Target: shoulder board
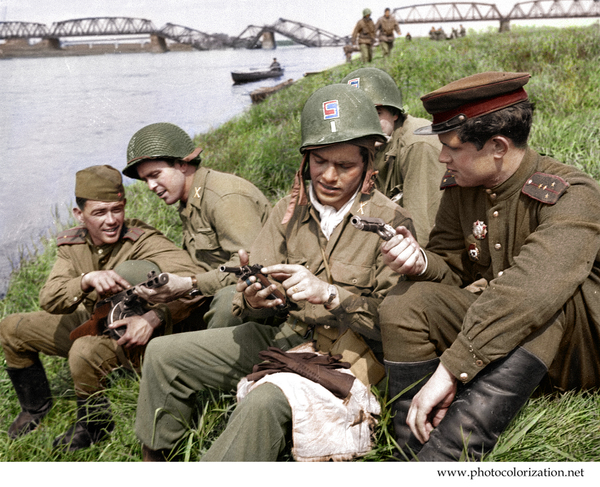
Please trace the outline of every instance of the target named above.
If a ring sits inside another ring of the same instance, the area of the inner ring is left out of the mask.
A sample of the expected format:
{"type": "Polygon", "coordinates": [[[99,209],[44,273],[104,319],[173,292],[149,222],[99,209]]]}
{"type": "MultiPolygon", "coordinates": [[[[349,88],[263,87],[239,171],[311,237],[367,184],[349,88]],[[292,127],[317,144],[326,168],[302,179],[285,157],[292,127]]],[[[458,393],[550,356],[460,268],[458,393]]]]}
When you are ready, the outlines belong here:
{"type": "Polygon", "coordinates": [[[87,230],[83,227],[75,227],[70,229],[60,232],[57,237],[57,246],[68,245],[85,244],[86,240],[87,230]]]}
{"type": "Polygon", "coordinates": [[[522,193],[540,202],[552,205],[556,203],[569,186],[568,182],[558,176],[539,172],[536,172],[527,180],[522,189],[522,193]]]}
{"type": "Polygon", "coordinates": [[[141,228],[137,227],[127,227],[124,233],[122,238],[124,239],[128,239],[135,242],[136,241],[145,233],[145,230],[141,228]]]}
{"type": "Polygon", "coordinates": [[[447,171],[444,175],[442,181],[440,185],[440,190],[443,190],[452,187],[457,186],[457,184],[454,177],[451,173],[447,171]]]}

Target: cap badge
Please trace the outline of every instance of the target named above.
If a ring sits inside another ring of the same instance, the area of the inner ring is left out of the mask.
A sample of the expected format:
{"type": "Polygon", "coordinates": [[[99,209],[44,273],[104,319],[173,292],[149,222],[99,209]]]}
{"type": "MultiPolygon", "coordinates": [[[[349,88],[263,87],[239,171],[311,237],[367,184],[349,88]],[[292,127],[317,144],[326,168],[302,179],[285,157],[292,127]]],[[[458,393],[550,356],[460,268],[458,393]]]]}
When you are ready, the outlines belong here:
{"type": "Polygon", "coordinates": [[[478,240],[482,240],[486,238],[487,234],[487,225],[482,221],[477,220],[473,225],[473,230],[472,232],[474,237],[478,240]]]}

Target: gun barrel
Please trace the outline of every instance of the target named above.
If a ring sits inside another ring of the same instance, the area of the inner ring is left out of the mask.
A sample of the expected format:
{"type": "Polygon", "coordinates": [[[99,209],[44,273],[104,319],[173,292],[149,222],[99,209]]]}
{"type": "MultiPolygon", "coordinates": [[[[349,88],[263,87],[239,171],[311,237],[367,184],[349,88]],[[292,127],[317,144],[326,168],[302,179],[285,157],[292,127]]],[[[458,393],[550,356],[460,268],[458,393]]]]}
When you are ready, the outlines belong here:
{"type": "Polygon", "coordinates": [[[351,223],[354,227],[360,230],[372,232],[378,234],[383,240],[390,240],[395,234],[395,230],[382,219],[373,217],[366,217],[362,218],[357,216],[352,216],[351,223]]]}

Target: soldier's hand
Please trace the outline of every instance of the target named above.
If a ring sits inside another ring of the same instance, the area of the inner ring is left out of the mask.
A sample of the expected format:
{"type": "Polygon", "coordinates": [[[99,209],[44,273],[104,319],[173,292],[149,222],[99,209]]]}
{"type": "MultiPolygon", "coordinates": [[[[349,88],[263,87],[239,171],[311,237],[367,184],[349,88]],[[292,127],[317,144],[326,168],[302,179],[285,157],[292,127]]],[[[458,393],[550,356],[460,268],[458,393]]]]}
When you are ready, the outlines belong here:
{"type": "Polygon", "coordinates": [[[424,271],[426,267],[426,262],[422,252],[420,246],[412,234],[406,227],[401,226],[396,228],[396,235],[381,245],[381,249],[384,263],[397,273],[411,276],[418,275],[424,271]]]}
{"type": "Polygon", "coordinates": [[[179,298],[189,293],[192,288],[192,281],[191,277],[183,277],[175,274],[167,273],[169,278],[168,282],[162,286],[154,288],[150,288],[142,285],[137,285],[134,290],[137,295],[149,302],[154,303],[167,303],[179,298]]]}
{"type": "MultiPolygon", "coordinates": [[[[294,264],[279,264],[263,268],[263,273],[285,275],[290,276],[282,282],[288,296],[294,301],[307,301],[313,304],[323,304],[327,302],[329,298],[329,284],[315,276],[305,266],[294,264]]],[[[332,304],[333,308],[339,304],[339,298],[336,296],[332,304]]]]}
{"type": "MultiPolygon", "coordinates": [[[[263,289],[263,285],[258,280],[255,276],[251,276],[245,280],[239,279],[235,291],[243,293],[247,304],[254,309],[270,308],[284,303],[281,299],[270,299],[269,297],[278,287],[274,284],[268,286],[263,289]]],[[[249,265],[249,257],[247,253],[244,249],[240,249],[238,253],[240,260],[240,266],[244,266],[249,265]]]]}
{"type": "Polygon", "coordinates": [[[81,288],[84,292],[88,293],[94,290],[100,295],[113,294],[120,292],[131,287],[128,281],[113,270],[101,270],[99,271],[95,271],[84,274],[81,281],[81,288]]]}
{"type": "Polygon", "coordinates": [[[126,330],[122,337],[116,343],[128,349],[135,346],[141,346],[147,344],[150,339],[155,328],[161,325],[161,321],[156,313],[152,310],[141,316],[133,316],[118,320],[107,326],[112,329],[127,326],[126,330]]]}
{"type": "Polygon", "coordinates": [[[446,367],[440,364],[432,376],[416,395],[413,399],[408,413],[406,422],[417,439],[422,443],[428,441],[431,432],[441,421],[446,414],[456,394],[457,388],[457,379],[450,373],[446,367]]]}

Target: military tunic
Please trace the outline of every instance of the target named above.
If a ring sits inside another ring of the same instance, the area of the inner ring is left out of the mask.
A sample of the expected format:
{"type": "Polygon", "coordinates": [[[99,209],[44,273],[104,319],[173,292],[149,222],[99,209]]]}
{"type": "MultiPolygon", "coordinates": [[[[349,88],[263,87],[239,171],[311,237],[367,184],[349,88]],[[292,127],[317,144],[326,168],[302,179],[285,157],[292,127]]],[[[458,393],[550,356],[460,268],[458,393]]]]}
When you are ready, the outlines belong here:
{"type": "Polygon", "coordinates": [[[413,117],[408,115],[402,126],[395,128],[389,141],[378,149],[375,159],[375,167],[379,172],[377,178],[377,188],[383,193],[408,210],[415,226],[417,239],[420,245],[424,247],[428,241],[430,232],[434,224],[437,211],[442,195],[440,184],[445,171],[444,165],[438,162],[441,145],[437,137],[426,137],[414,135],[414,129],[429,124],[427,120],[413,117]]]}
{"type": "MultiPolygon", "coordinates": [[[[0,335],[8,368],[24,368],[33,364],[39,352],[49,355],[68,356],[76,391],[81,395],[90,394],[102,388],[105,376],[117,366],[130,366],[129,360],[135,358],[108,336],[84,336],[72,342],[69,337],[70,332],[89,318],[98,299],[96,291],[86,293],[80,288],[83,275],[92,271],[113,269],[119,264],[128,260],[147,260],[153,262],[164,272],[175,273],[182,276],[190,276],[203,271],[195,266],[186,252],[176,246],[158,231],[139,220],[129,219],[125,221],[122,238],[115,244],[96,246],[92,244],[85,227],[78,227],[59,233],[57,240],[58,248],[56,261],[39,297],[41,306],[45,311],[9,315],[0,323],[0,335]]],[[[199,298],[183,298],[166,305],[158,305],[154,307],[167,327],[187,317],[198,304],[199,298]]]]}
{"type": "MultiPolygon", "coordinates": [[[[600,384],[600,245],[600,189],[594,180],[579,170],[528,149],[517,171],[506,181],[491,189],[450,187],[445,190],[427,251],[428,266],[424,274],[411,280],[426,280],[449,285],[436,287],[435,292],[447,295],[445,307],[451,308],[462,299],[455,290],[479,281],[481,292],[456,307],[455,338],[435,336],[442,363],[462,382],[469,382],[488,364],[506,355],[523,343],[550,368],[549,379],[553,387],[563,389],[595,387],[600,384]]],[[[398,326],[414,326],[391,317],[389,308],[385,324],[382,319],[384,341],[400,339],[398,326]]],[[[394,360],[401,361],[397,347],[392,345],[386,353],[394,360]]],[[[395,291],[389,305],[401,306],[404,301],[395,291]]]]}
{"type": "MultiPolygon", "coordinates": [[[[272,345],[287,350],[306,341],[307,326],[315,325],[317,334],[328,329],[336,335],[342,330],[350,328],[368,340],[381,340],[377,309],[386,292],[401,278],[384,265],[380,251],[381,240],[376,234],[355,229],[350,222],[351,215],[380,217],[394,226],[404,225],[412,229],[412,222],[405,214],[403,209],[375,190],[371,195],[358,195],[349,213],[336,228],[328,241],[321,232],[318,214],[311,204],[296,207],[289,223],[281,224],[290,200],[289,196],[278,202],[251,249],[250,261],[267,266],[282,263],[306,266],[317,278],[334,283],[339,291],[340,305],[328,311],[324,306],[302,302],[290,312],[286,322],[276,327],[250,322],[235,327],[210,329],[184,336],[162,337],[151,342],[145,359],[136,420],[136,433],[141,441],[152,448],[172,448],[184,433],[192,414],[196,392],[209,387],[233,389],[242,377],[246,376],[259,361],[258,353],[272,345]],[[175,347],[180,351],[176,360],[170,359],[166,351],[175,347]]],[[[260,456],[270,454],[271,445],[265,429],[258,435],[255,430],[241,436],[263,445],[244,448],[239,436],[232,448],[226,448],[231,430],[218,441],[220,446],[208,454],[209,459],[241,459],[237,457],[220,456],[223,450],[246,456],[245,460],[272,459],[260,456]]],[[[250,318],[275,314],[275,309],[249,310],[240,292],[234,301],[234,312],[250,318]]],[[[242,420],[240,427],[253,429],[256,423],[242,420]]]]}
{"type": "Polygon", "coordinates": [[[393,47],[394,39],[394,31],[400,35],[401,33],[398,23],[394,16],[385,17],[385,15],[379,18],[375,26],[376,32],[379,32],[379,41],[383,51],[384,56],[388,55],[393,47]]]}
{"type": "Polygon", "coordinates": [[[239,266],[238,249],[249,250],[254,240],[268,217],[270,210],[270,204],[262,192],[249,182],[234,175],[220,172],[200,166],[196,171],[186,205],[181,204],[179,211],[183,226],[183,245],[197,265],[207,271],[196,275],[199,290],[206,296],[213,296],[217,291],[225,286],[234,284],[238,281],[233,275],[220,272],[217,268],[221,265],[239,266]]]}
{"type": "Polygon", "coordinates": [[[357,38],[360,49],[362,62],[371,62],[372,58],[372,45],[376,38],[375,23],[369,18],[362,18],[357,23],[353,31],[351,38],[352,40],[352,44],[356,44],[357,38]]]}

